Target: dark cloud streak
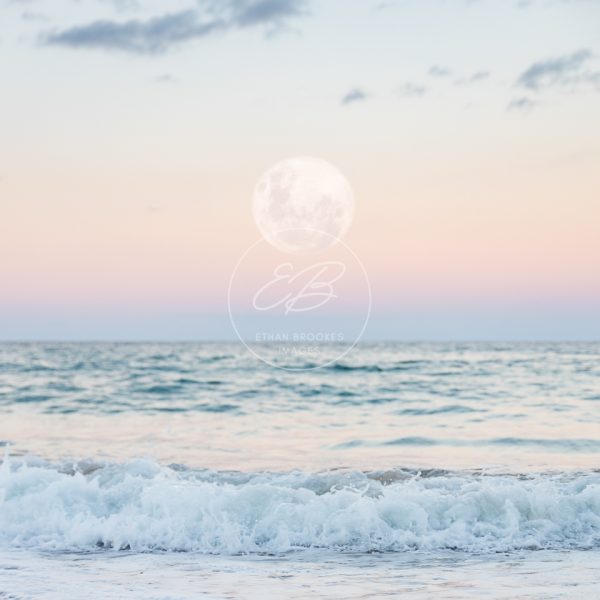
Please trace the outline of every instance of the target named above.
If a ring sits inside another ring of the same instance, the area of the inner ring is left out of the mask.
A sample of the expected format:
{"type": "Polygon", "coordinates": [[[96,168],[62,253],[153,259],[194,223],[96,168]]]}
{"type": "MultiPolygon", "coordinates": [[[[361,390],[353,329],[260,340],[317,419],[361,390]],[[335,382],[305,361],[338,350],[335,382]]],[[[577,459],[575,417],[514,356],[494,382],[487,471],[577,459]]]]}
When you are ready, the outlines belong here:
{"type": "Polygon", "coordinates": [[[345,94],[341,100],[341,104],[345,105],[366,100],[368,98],[368,94],[363,90],[359,88],[352,88],[345,94]]]}
{"type": "Polygon", "coordinates": [[[571,54],[552,58],[536,62],[526,69],[517,79],[516,86],[533,91],[539,91],[549,87],[598,81],[600,74],[583,72],[582,68],[592,59],[592,52],[587,49],[582,49],[571,54]]]}
{"type": "Polygon", "coordinates": [[[297,0],[262,0],[257,2],[235,2],[240,8],[238,13],[234,15],[233,22],[240,27],[244,27],[269,23],[282,24],[286,19],[299,17],[305,14],[304,1],[300,2],[297,0]]]}
{"type": "Polygon", "coordinates": [[[233,29],[264,25],[274,28],[283,27],[287,20],[306,14],[305,0],[223,0],[209,5],[209,10],[202,13],[198,10],[192,9],[160,15],[146,20],[134,19],[122,22],[102,20],[49,33],[42,37],[42,42],[47,45],[55,45],[73,48],[90,48],[119,51],[142,54],[161,54],[176,45],[213,34],[233,29]]]}
{"type": "Polygon", "coordinates": [[[526,97],[518,97],[520,98],[515,98],[508,104],[507,109],[509,111],[514,111],[527,112],[533,109],[538,103],[526,97]]]}
{"type": "Polygon", "coordinates": [[[153,54],[164,52],[172,45],[207,35],[220,29],[225,29],[225,22],[215,20],[205,23],[198,23],[195,11],[187,10],[150,19],[146,21],[132,20],[121,23],[117,23],[110,21],[98,21],[82,26],[78,26],[47,36],[45,43],[51,45],[60,45],[75,48],[99,48],[109,50],[117,50],[140,53],[153,54]]]}

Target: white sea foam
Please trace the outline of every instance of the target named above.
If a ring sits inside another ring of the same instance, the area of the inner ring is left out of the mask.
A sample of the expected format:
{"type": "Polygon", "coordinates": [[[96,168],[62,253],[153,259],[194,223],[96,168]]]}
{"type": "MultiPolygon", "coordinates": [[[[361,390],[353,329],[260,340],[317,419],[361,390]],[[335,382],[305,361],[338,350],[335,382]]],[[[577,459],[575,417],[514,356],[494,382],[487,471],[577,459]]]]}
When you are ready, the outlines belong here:
{"type": "Polygon", "coordinates": [[[307,475],[301,473],[238,475],[173,469],[148,461],[104,465],[80,464],[74,470],[45,464],[18,463],[5,459],[0,471],[0,541],[3,545],[63,550],[96,549],[100,546],[145,551],[157,549],[223,554],[266,552],[278,553],[308,547],[364,551],[456,549],[475,552],[491,552],[522,548],[587,548],[600,546],[600,473],[582,474],[569,478],[546,475],[527,477],[444,474],[427,477],[403,475],[386,485],[384,479],[359,473],[307,475]]]}

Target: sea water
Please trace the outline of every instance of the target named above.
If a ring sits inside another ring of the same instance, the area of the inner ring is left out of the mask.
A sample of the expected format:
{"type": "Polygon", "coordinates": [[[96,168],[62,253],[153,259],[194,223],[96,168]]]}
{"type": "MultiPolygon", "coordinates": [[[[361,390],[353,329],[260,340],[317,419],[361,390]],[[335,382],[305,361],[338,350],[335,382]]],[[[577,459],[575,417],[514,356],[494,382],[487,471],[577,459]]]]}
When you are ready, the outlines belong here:
{"type": "Polygon", "coordinates": [[[484,598],[600,598],[600,344],[364,344],[340,361],[325,368],[299,372],[279,370],[261,363],[237,344],[91,344],[0,344],[0,443],[5,454],[0,469],[0,598],[327,598],[484,598]]]}

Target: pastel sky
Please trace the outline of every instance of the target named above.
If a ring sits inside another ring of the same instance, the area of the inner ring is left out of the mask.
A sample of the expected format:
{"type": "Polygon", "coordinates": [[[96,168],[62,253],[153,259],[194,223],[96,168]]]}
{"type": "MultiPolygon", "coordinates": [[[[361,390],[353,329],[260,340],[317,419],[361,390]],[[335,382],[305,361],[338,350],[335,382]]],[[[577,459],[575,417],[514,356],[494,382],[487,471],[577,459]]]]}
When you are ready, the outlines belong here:
{"type": "Polygon", "coordinates": [[[0,0],[0,339],[234,339],[225,308],[228,279],[239,257],[259,236],[251,214],[252,191],[258,178],[273,163],[294,155],[322,157],[337,166],[351,183],[356,197],[355,219],[345,239],[363,262],[373,285],[373,316],[366,338],[433,339],[600,339],[600,2],[594,0],[175,0],[0,0]]]}

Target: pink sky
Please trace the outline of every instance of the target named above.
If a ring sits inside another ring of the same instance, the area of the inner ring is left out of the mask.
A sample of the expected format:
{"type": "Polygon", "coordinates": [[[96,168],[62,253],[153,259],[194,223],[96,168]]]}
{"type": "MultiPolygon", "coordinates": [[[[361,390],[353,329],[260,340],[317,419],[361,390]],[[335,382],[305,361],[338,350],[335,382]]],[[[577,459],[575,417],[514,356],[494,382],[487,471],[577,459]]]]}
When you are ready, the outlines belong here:
{"type": "MultiPolygon", "coordinates": [[[[533,3],[524,9],[505,3],[437,3],[438,11],[425,11],[419,2],[377,11],[372,6],[332,2],[328,8],[318,5],[298,25],[303,35],[284,34],[268,40],[251,30],[199,40],[154,54],[138,48],[108,48],[106,40],[90,39],[90,47],[69,47],[68,42],[40,46],[43,24],[21,19],[18,6],[1,7],[10,60],[0,58],[5,73],[4,122],[0,153],[0,337],[20,337],[18,322],[42,322],[54,313],[61,324],[68,314],[125,316],[133,314],[224,314],[228,278],[241,253],[259,237],[251,215],[252,192],[257,179],[272,163],[296,155],[320,156],[337,166],[351,182],[356,198],[355,220],[345,239],[364,262],[372,283],[375,314],[386,315],[427,307],[434,312],[500,309],[504,304],[527,315],[532,306],[564,306],[563,317],[600,305],[600,115],[597,85],[599,70],[597,27],[600,8],[594,3],[533,3]],[[505,23],[515,38],[508,45],[503,30],[489,32],[489,22],[505,23]],[[345,10],[344,28],[336,27],[338,10],[345,10]],[[421,32],[428,27],[437,32],[435,40],[421,32]],[[245,56],[252,68],[241,67],[238,57],[245,56]],[[339,34],[331,44],[332,26],[339,34]]],[[[108,6],[78,7],[60,0],[47,20],[57,31],[100,18],[123,19],[108,6]]],[[[149,7],[131,17],[143,21],[161,7],[149,7]]],[[[600,330],[600,307],[590,327],[600,330]]]]}

